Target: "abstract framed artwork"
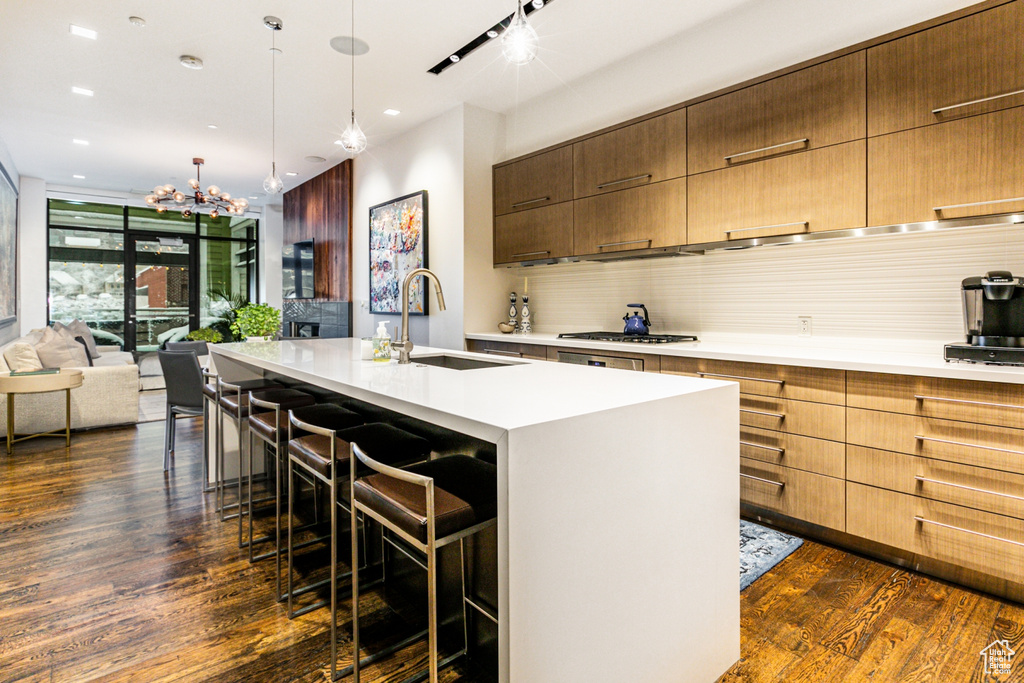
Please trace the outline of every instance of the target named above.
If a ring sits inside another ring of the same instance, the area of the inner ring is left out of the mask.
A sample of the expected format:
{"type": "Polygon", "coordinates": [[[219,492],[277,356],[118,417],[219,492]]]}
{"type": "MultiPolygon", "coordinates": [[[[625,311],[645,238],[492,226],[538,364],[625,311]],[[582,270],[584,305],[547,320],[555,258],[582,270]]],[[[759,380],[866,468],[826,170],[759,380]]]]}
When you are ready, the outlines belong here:
{"type": "Polygon", "coordinates": [[[17,322],[17,208],[18,195],[13,181],[1,164],[0,166],[0,256],[0,307],[0,326],[6,326],[17,322]]]}
{"type": "MultiPolygon", "coordinates": [[[[422,190],[371,207],[369,211],[370,271],[370,312],[376,314],[398,314],[402,311],[401,286],[407,273],[415,269],[427,267],[428,191],[422,190]]],[[[423,277],[411,282],[409,309],[410,315],[428,315],[423,277]]]]}

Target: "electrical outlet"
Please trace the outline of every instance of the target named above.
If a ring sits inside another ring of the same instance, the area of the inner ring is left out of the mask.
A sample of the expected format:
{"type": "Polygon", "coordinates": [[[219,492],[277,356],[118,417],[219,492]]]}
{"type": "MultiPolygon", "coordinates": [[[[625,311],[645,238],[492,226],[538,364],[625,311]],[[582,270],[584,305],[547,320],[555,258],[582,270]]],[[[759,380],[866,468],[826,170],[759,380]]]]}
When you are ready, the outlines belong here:
{"type": "Polygon", "coordinates": [[[798,316],[798,335],[802,337],[808,337],[812,336],[812,316],[798,316]]]}

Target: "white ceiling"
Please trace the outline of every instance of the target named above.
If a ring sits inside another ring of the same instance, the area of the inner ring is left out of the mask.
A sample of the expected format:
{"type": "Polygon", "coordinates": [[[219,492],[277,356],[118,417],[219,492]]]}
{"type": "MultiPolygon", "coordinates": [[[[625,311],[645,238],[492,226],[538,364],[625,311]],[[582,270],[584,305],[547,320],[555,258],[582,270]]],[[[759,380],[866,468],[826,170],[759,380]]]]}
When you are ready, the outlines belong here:
{"type": "MultiPolygon", "coordinates": [[[[329,48],[330,37],[350,34],[349,2],[246,0],[143,2],[139,0],[0,0],[0,136],[21,175],[43,178],[50,184],[116,191],[146,190],[169,181],[183,184],[192,174],[191,157],[204,157],[203,179],[237,195],[258,195],[271,162],[270,33],[261,22],[266,14],[278,15],[284,22],[277,44],[277,163],[287,190],[346,157],[335,141],[346,125],[350,99],[349,59],[329,48]],[[177,63],[181,54],[198,55],[206,64],[202,71],[187,70],[177,63]],[[70,23],[96,30],[100,36],[94,41],[69,34],[70,23]],[[71,94],[72,85],[95,90],[94,98],[71,94]],[[307,154],[327,157],[326,165],[305,162],[307,154]],[[131,14],[145,18],[144,29],[128,24],[131,14]],[[72,143],[73,137],[90,141],[86,148],[72,143]]],[[[505,65],[495,40],[436,77],[426,70],[515,9],[512,0],[362,0],[355,5],[356,36],[369,42],[370,52],[356,60],[356,112],[372,146],[464,102],[504,113],[540,95],[571,87],[573,81],[633,54],[714,20],[720,23],[744,5],[772,0],[557,0],[530,17],[541,38],[540,58],[522,70],[505,65]],[[387,107],[402,111],[396,118],[382,114],[387,107]]],[[[898,13],[892,0],[857,0],[881,24],[898,13]]],[[[935,15],[949,10],[950,0],[915,0],[918,5],[935,4],[935,15]]],[[[737,49],[736,60],[765,58],[737,49]]]]}

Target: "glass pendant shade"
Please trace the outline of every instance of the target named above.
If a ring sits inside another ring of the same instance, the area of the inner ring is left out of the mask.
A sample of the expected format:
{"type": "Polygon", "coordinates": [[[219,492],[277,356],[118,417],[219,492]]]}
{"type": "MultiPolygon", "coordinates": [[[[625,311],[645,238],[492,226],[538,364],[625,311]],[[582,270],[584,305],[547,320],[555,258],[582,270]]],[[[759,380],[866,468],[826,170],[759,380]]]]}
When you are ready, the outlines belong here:
{"type": "Polygon", "coordinates": [[[539,36],[528,22],[520,1],[517,11],[509,25],[502,34],[501,39],[502,51],[505,58],[509,63],[519,66],[527,64],[535,58],[538,50],[539,36]]]}
{"type": "Polygon", "coordinates": [[[272,172],[263,180],[263,187],[265,192],[270,195],[275,195],[283,191],[283,182],[276,171],[276,162],[272,166],[272,172]]]}
{"type": "Polygon", "coordinates": [[[340,139],[343,147],[346,151],[354,155],[358,154],[365,150],[367,145],[367,139],[356,120],[353,112],[350,124],[342,134],[340,139]]]}

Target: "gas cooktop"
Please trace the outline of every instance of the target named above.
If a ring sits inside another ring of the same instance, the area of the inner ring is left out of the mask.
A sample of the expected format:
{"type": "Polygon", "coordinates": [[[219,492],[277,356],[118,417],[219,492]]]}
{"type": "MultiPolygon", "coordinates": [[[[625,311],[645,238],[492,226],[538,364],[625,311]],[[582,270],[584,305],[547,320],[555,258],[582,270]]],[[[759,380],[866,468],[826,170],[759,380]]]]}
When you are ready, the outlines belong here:
{"type": "Polygon", "coordinates": [[[690,335],[659,335],[655,334],[639,335],[627,335],[617,332],[600,332],[562,333],[557,336],[561,339],[575,339],[650,344],[656,344],[697,341],[697,337],[690,335]]]}

